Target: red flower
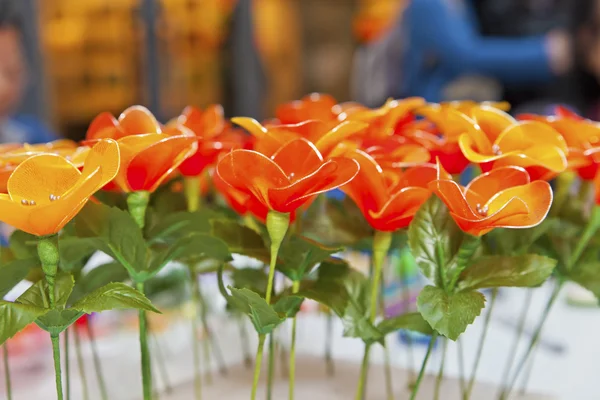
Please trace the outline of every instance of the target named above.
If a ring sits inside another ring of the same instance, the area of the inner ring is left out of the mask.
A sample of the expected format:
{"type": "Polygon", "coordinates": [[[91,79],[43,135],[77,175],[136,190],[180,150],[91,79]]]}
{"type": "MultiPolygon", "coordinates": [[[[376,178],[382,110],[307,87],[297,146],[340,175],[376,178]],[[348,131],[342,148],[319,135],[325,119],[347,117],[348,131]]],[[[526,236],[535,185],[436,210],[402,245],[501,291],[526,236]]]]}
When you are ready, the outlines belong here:
{"type": "Polygon", "coordinates": [[[299,100],[283,104],[277,107],[276,112],[276,116],[281,124],[298,124],[310,120],[329,121],[336,120],[339,113],[339,107],[336,107],[337,103],[333,97],[325,94],[313,93],[299,100]]]}

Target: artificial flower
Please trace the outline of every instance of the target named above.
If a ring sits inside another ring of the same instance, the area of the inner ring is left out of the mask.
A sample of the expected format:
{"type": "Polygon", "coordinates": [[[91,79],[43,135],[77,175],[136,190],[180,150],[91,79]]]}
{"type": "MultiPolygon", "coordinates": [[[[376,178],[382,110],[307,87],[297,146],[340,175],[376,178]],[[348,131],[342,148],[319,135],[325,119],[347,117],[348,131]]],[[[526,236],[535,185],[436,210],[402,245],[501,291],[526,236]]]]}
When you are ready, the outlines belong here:
{"type": "Polygon", "coordinates": [[[250,136],[238,130],[232,129],[225,120],[222,106],[218,105],[213,105],[208,107],[203,111],[195,107],[187,107],[180,116],[168,124],[168,126],[175,127],[180,125],[190,129],[197,137],[198,146],[196,151],[180,165],[179,170],[183,176],[198,176],[209,166],[215,164],[220,154],[236,148],[246,148],[250,142],[250,136]]]}
{"type": "Polygon", "coordinates": [[[37,236],[43,236],[57,233],[75,216],[93,194],[116,176],[119,166],[119,148],[115,140],[105,139],[97,142],[86,157],[82,172],[64,157],[54,154],[39,154],[28,158],[15,169],[8,181],[8,194],[0,194],[0,220],[16,228],[37,236]]]}
{"type": "Polygon", "coordinates": [[[234,150],[223,157],[217,164],[216,172],[222,180],[234,188],[248,195],[253,196],[268,209],[284,213],[288,213],[294,211],[311,200],[316,195],[337,188],[351,181],[357,175],[359,167],[357,162],[349,158],[341,157],[333,157],[325,161],[319,151],[314,144],[305,139],[296,139],[286,144],[270,157],[253,150],[234,150]]]}
{"type": "Polygon", "coordinates": [[[366,139],[360,143],[360,149],[371,156],[382,168],[405,168],[430,162],[431,157],[429,151],[424,147],[416,143],[411,143],[404,137],[395,135],[390,137],[373,139],[366,139]]]}
{"type": "Polygon", "coordinates": [[[408,226],[418,209],[428,198],[432,194],[427,184],[436,178],[436,167],[430,163],[410,168],[405,171],[398,169],[384,169],[369,155],[359,149],[347,154],[360,164],[360,170],[357,176],[341,189],[356,203],[369,223],[374,229],[392,232],[408,226]]]}
{"type": "Polygon", "coordinates": [[[297,124],[309,120],[329,121],[336,120],[340,110],[335,99],[330,95],[314,93],[302,98],[302,99],[279,105],[276,110],[276,118],[283,124],[297,124]]]}
{"type": "Polygon", "coordinates": [[[116,120],[110,113],[103,113],[97,116],[89,127],[86,137],[88,143],[92,143],[96,140],[103,138],[111,138],[117,140],[121,153],[121,166],[114,182],[123,192],[140,191],[148,191],[153,192],[181,163],[195,152],[197,148],[197,138],[189,129],[182,126],[162,127],[155,118],[146,108],[139,106],[133,106],[124,111],[116,120]]]}
{"type": "Polygon", "coordinates": [[[452,217],[463,231],[479,237],[495,228],[528,228],[536,226],[543,221],[549,211],[553,196],[551,186],[545,181],[538,180],[531,182],[528,172],[521,167],[509,166],[498,168],[474,178],[465,188],[461,186],[452,180],[447,178],[447,174],[438,162],[438,174],[437,179],[429,184],[430,189],[446,204],[452,217]]]}
{"type": "Polygon", "coordinates": [[[271,156],[283,146],[299,138],[303,138],[313,143],[323,157],[327,158],[344,140],[366,128],[367,123],[346,121],[344,122],[334,121],[322,122],[324,121],[311,120],[296,124],[288,125],[263,125],[251,118],[241,117],[232,118],[232,122],[241,126],[253,135],[256,140],[254,144],[254,149],[259,152],[267,156],[271,156]]]}
{"type": "Polygon", "coordinates": [[[255,196],[250,195],[227,184],[220,176],[221,175],[215,173],[213,176],[213,183],[217,191],[224,199],[229,206],[240,215],[244,216],[248,214],[252,214],[264,223],[266,220],[269,209],[264,204],[257,200],[255,196]]]}

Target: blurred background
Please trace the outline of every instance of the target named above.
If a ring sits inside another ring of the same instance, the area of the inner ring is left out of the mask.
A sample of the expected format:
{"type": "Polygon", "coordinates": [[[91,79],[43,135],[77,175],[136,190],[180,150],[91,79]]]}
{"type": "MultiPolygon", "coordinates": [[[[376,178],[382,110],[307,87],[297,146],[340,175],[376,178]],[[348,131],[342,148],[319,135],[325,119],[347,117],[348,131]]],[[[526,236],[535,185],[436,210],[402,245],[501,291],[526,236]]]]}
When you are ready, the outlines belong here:
{"type": "Polygon", "coordinates": [[[117,0],[0,0],[0,117],[4,142],[13,137],[25,141],[41,140],[52,134],[80,140],[92,118],[103,110],[118,114],[131,104],[145,104],[163,121],[177,114],[188,104],[203,107],[212,103],[224,103],[228,115],[247,115],[262,119],[272,116],[275,105],[314,91],[330,93],[339,101],[356,100],[373,107],[381,104],[389,97],[422,96],[431,101],[463,99],[511,101],[514,110],[545,112],[551,104],[565,103],[586,116],[595,117],[599,92],[596,77],[600,75],[599,7],[594,0],[117,0]],[[8,120],[21,122],[17,134],[6,134],[8,120]]]}

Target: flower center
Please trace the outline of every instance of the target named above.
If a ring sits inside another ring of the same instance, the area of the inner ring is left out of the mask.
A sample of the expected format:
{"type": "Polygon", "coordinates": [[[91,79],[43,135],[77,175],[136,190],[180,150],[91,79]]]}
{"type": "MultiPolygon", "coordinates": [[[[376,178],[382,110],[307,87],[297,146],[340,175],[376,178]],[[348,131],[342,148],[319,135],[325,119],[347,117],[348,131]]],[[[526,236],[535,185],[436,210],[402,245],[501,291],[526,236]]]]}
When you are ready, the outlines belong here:
{"type": "Polygon", "coordinates": [[[494,155],[502,155],[502,151],[501,151],[499,146],[498,144],[494,144],[492,147],[492,151],[494,155]]]}
{"type": "Polygon", "coordinates": [[[482,216],[487,216],[489,209],[487,205],[482,207],[478,202],[476,205],[476,211],[482,216]]]}
{"type": "Polygon", "coordinates": [[[30,200],[22,199],[21,202],[21,204],[27,206],[31,206],[36,205],[36,202],[34,200],[30,200]]]}
{"type": "Polygon", "coordinates": [[[60,199],[60,196],[58,195],[51,194],[50,193],[49,198],[51,202],[60,199]]]}

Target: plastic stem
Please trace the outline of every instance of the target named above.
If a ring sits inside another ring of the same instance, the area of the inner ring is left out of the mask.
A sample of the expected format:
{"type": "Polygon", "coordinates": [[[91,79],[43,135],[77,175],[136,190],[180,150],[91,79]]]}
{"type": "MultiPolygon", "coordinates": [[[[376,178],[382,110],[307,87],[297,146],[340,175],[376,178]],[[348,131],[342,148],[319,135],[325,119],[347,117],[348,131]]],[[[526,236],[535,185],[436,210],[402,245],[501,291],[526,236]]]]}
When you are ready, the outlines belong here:
{"type": "Polygon", "coordinates": [[[7,342],[4,343],[3,352],[3,359],[5,378],[5,383],[7,400],[12,400],[12,391],[11,380],[9,360],[9,352],[7,342]]]}
{"type": "Polygon", "coordinates": [[[83,399],[85,400],[89,399],[89,391],[85,369],[84,362],[81,350],[81,344],[80,335],[78,330],[75,325],[72,330],[75,340],[75,348],[78,365],[78,369],[79,371],[82,388],[83,395],[83,399]]]}
{"type": "MultiPolygon", "coordinates": [[[[288,394],[289,400],[294,400],[295,378],[295,355],[296,335],[296,331],[297,317],[295,314],[292,322],[291,345],[290,349],[289,366],[289,392],[288,394]]],[[[300,281],[294,281],[292,287],[292,293],[298,293],[300,286],[300,281]]]]}
{"type": "Polygon", "coordinates": [[[438,336],[438,333],[434,331],[430,339],[430,342],[424,359],[418,376],[411,394],[410,400],[414,400],[417,396],[420,385],[424,375],[427,364],[429,359],[436,340],[438,336]]]}

